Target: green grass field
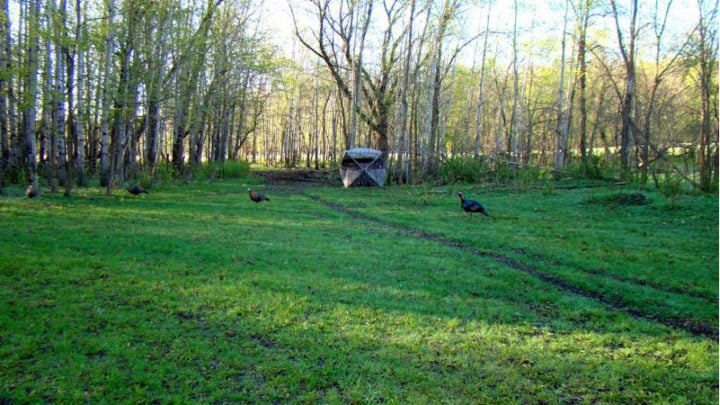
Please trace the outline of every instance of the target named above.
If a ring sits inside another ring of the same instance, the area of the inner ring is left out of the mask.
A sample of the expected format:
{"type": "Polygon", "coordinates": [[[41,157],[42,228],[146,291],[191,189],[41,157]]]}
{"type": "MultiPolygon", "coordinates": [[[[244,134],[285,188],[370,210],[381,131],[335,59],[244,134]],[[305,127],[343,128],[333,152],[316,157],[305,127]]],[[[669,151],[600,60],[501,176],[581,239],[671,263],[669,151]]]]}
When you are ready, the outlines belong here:
{"type": "Polygon", "coordinates": [[[643,190],[649,204],[627,204],[616,197],[639,191],[631,186],[541,190],[489,190],[468,186],[349,189],[266,184],[237,180],[151,189],[149,195],[133,196],[119,189],[110,198],[97,188],[79,189],[73,197],[48,196],[27,200],[17,188],[0,198],[0,403],[353,403],[465,404],[472,403],[718,403],[718,196],[685,196],[670,202],[661,194],[643,190]],[[457,191],[482,201],[493,217],[469,216],[461,211],[457,191]],[[246,197],[249,184],[267,193],[272,201],[256,205],[246,197]]]}

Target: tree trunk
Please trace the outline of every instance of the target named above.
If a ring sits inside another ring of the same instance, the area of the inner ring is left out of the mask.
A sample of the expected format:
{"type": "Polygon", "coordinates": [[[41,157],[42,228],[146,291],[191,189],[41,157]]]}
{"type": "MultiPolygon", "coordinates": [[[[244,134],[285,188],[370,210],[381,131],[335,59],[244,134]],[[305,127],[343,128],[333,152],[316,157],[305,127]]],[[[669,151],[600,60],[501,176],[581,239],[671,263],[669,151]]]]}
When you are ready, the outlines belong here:
{"type": "Polygon", "coordinates": [[[631,151],[633,143],[633,117],[635,84],[635,41],[637,34],[635,26],[636,25],[638,8],[637,5],[637,0],[631,0],[629,38],[629,44],[625,43],[619,21],[619,16],[615,0],[610,1],[612,7],[616,28],[619,46],[623,57],[625,68],[624,93],[622,102],[620,143],[621,165],[624,172],[623,176],[627,177],[631,168],[631,151]]]}
{"type": "Polygon", "coordinates": [[[112,93],[110,87],[111,82],[110,77],[113,64],[113,56],[115,53],[114,24],[115,8],[115,0],[106,0],[107,18],[107,35],[105,41],[105,54],[102,93],[101,142],[101,151],[100,155],[101,165],[100,185],[106,187],[108,196],[112,191],[112,173],[110,159],[110,114],[112,97],[112,93]]]}
{"type": "Polygon", "coordinates": [[[565,54],[566,50],[567,24],[570,2],[572,0],[566,0],[566,5],[563,23],[563,27],[561,45],[560,75],[558,91],[557,123],[556,132],[556,145],[554,167],[556,173],[563,169],[566,160],[568,136],[567,129],[566,116],[563,105],[564,99],[564,86],[566,59],[565,54]]]}
{"type": "Polygon", "coordinates": [[[166,34],[165,30],[167,17],[160,14],[157,28],[153,32],[149,32],[147,36],[150,43],[145,47],[145,51],[149,72],[146,85],[147,91],[146,104],[147,102],[146,137],[146,145],[144,153],[145,162],[150,168],[153,179],[154,177],[159,159],[158,155],[159,153],[161,120],[160,116],[163,96],[162,89],[165,72],[166,46],[166,34]]]}
{"type": "Polygon", "coordinates": [[[410,158],[409,153],[408,114],[408,98],[410,74],[410,64],[412,57],[413,31],[413,27],[416,5],[416,0],[411,0],[410,17],[408,23],[408,29],[406,51],[402,73],[402,80],[399,92],[400,107],[398,112],[397,123],[399,127],[398,144],[398,168],[400,173],[397,176],[400,183],[403,184],[409,180],[409,162],[410,158]]]}
{"type": "MultiPolygon", "coordinates": [[[[57,179],[54,166],[57,146],[56,137],[56,133],[53,126],[55,103],[55,93],[54,84],[55,78],[52,36],[48,34],[44,36],[45,40],[45,56],[43,69],[42,92],[42,115],[40,121],[41,124],[39,138],[39,154],[38,158],[40,166],[39,170],[43,171],[51,193],[55,193],[57,188],[56,181],[57,179]]],[[[46,20],[50,19],[52,12],[45,10],[46,20]]],[[[51,7],[52,3],[48,1],[47,8],[51,7]]],[[[52,23],[48,21],[47,25],[51,27],[52,23]]]]}
{"type": "Polygon", "coordinates": [[[134,134],[134,122],[137,102],[136,97],[137,80],[132,74],[131,68],[135,55],[137,36],[137,28],[139,16],[139,10],[135,9],[131,3],[129,12],[126,18],[127,25],[124,40],[118,53],[120,70],[118,83],[114,101],[115,117],[111,139],[112,167],[112,174],[114,178],[118,179],[120,184],[126,182],[126,162],[135,160],[131,153],[134,134]]]}
{"type": "MultiPolygon", "coordinates": [[[[52,157],[54,169],[59,186],[67,188],[69,184],[67,169],[66,118],[66,112],[65,107],[66,101],[66,83],[71,87],[72,78],[66,75],[66,60],[65,55],[69,54],[66,45],[67,40],[66,17],[66,0],[60,0],[59,10],[54,10],[54,3],[51,11],[54,15],[51,18],[58,20],[53,24],[53,30],[55,54],[55,62],[54,81],[55,87],[53,93],[53,129],[56,146],[55,152],[52,157]]],[[[49,4],[53,4],[55,0],[51,0],[49,4]]]]}
{"type": "Polygon", "coordinates": [[[102,174],[98,169],[100,161],[102,131],[101,112],[103,104],[103,95],[104,79],[101,66],[102,60],[98,54],[97,63],[93,64],[89,52],[86,56],[89,75],[96,75],[98,80],[88,81],[86,93],[87,106],[86,107],[88,119],[87,160],[89,173],[100,173],[100,185],[103,185],[102,180],[102,174]],[[94,108],[89,107],[94,106],[94,108]]]}
{"type": "Polygon", "coordinates": [[[700,11],[700,17],[698,25],[699,43],[699,62],[701,113],[699,154],[699,182],[701,190],[708,192],[718,188],[718,123],[717,98],[718,92],[717,81],[712,78],[717,75],[718,57],[718,29],[712,21],[716,21],[718,10],[717,2],[711,2],[711,10],[705,10],[704,1],[698,0],[698,4],[700,11]],[[708,18],[704,18],[703,13],[708,13],[708,18]]]}
{"type": "Polygon", "coordinates": [[[34,192],[39,192],[38,171],[36,155],[36,99],[38,80],[37,76],[38,70],[40,0],[28,0],[27,7],[27,18],[28,24],[26,37],[25,70],[23,100],[23,130],[26,147],[25,154],[25,160],[29,173],[31,185],[34,192]]]}
{"type": "MultiPolygon", "coordinates": [[[[319,105],[320,101],[318,91],[319,82],[316,74],[314,81],[313,92],[313,108],[314,112],[313,117],[313,126],[312,137],[314,141],[313,146],[314,153],[313,154],[314,166],[315,170],[319,170],[319,140],[320,134],[319,121],[320,109],[319,105]]],[[[308,168],[310,165],[310,157],[308,154],[308,168]]],[[[319,66],[316,64],[316,68],[319,66]]]]}
{"type": "Polygon", "coordinates": [[[488,0],[487,17],[485,27],[484,39],[483,44],[482,59],[480,71],[479,91],[475,131],[475,148],[474,152],[476,158],[479,157],[481,149],[482,127],[485,99],[485,85],[484,85],[486,69],[486,60],[488,45],[488,40],[490,29],[490,21],[492,1],[488,0]]]}
{"type": "Polygon", "coordinates": [[[425,177],[435,175],[439,163],[440,137],[441,133],[440,122],[440,109],[441,95],[443,83],[443,44],[448,26],[451,20],[454,15],[457,4],[455,0],[445,0],[442,11],[442,15],[439,22],[437,36],[435,41],[432,70],[431,112],[428,145],[427,146],[427,156],[423,172],[425,177]]]}
{"type": "Polygon", "coordinates": [[[12,88],[12,63],[10,50],[11,46],[9,11],[8,0],[0,0],[0,37],[5,43],[0,49],[0,71],[4,73],[0,75],[0,194],[4,193],[3,192],[5,168],[8,167],[10,158],[10,135],[12,128],[9,117],[10,113],[9,108],[10,92],[12,88]]]}
{"type": "Polygon", "coordinates": [[[359,50],[356,52],[357,58],[351,56],[351,52],[355,55],[355,50],[350,49],[351,44],[346,42],[346,48],[345,50],[346,56],[352,67],[351,71],[352,75],[351,83],[353,83],[352,90],[352,95],[350,99],[350,121],[349,148],[354,148],[356,145],[358,119],[362,106],[362,82],[363,56],[365,44],[365,40],[371,18],[373,3],[372,1],[366,2],[367,8],[366,12],[361,15],[360,12],[361,3],[359,0],[356,5],[358,11],[352,11],[356,16],[364,18],[364,22],[361,28],[359,36],[359,40],[352,41],[352,46],[359,46],[359,50]]]}
{"type": "Polygon", "coordinates": [[[589,21],[590,9],[590,0],[585,0],[580,9],[580,24],[578,46],[578,65],[579,73],[578,77],[579,93],[579,111],[580,115],[579,130],[579,145],[581,157],[581,164],[584,170],[587,170],[588,161],[587,156],[587,74],[586,51],[586,38],[589,21]]]}
{"type": "MultiPolygon", "coordinates": [[[[65,72],[65,59],[63,56],[63,47],[56,43],[55,48],[55,57],[56,61],[55,68],[55,80],[54,78],[55,88],[53,94],[53,123],[52,127],[56,144],[56,149],[51,161],[54,160],[54,164],[58,183],[61,187],[67,186],[67,155],[65,137],[65,101],[63,85],[66,81],[65,72]]],[[[64,7],[64,1],[60,1],[63,5],[64,7]]]]}
{"type": "Polygon", "coordinates": [[[513,100],[511,121],[510,134],[510,138],[508,141],[508,151],[514,163],[518,161],[518,143],[517,145],[519,120],[518,114],[519,90],[518,48],[517,34],[518,28],[518,1],[514,0],[514,12],[513,35],[512,43],[513,45],[513,60],[512,64],[513,68],[513,100]]]}
{"type": "Polygon", "coordinates": [[[428,139],[425,154],[426,158],[422,176],[426,178],[435,174],[437,169],[438,161],[436,153],[439,135],[440,91],[442,84],[440,69],[441,58],[442,49],[441,40],[437,38],[436,49],[436,53],[432,69],[433,74],[432,78],[430,108],[430,118],[428,132],[428,139]]]}
{"type": "MultiPolygon", "coordinates": [[[[76,42],[75,46],[78,65],[77,66],[77,72],[75,80],[77,85],[77,102],[76,106],[77,114],[77,120],[74,120],[75,145],[74,164],[77,174],[77,182],[78,186],[86,186],[85,169],[85,137],[84,126],[87,121],[86,110],[83,100],[84,94],[85,59],[84,55],[85,33],[86,33],[83,22],[83,16],[87,3],[80,0],[76,0],[76,42]]],[[[72,98],[72,87],[68,91],[68,97],[72,98]]]]}

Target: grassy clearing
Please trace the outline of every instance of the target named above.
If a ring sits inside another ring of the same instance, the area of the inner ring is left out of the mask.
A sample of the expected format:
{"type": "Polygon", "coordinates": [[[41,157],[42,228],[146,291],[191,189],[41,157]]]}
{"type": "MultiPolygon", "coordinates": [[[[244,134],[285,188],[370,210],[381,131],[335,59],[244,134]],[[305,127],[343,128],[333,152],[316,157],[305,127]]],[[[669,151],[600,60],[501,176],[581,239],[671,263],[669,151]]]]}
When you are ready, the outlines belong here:
{"type": "Polygon", "coordinates": [[[549,195],[541,191],[503,192],[470,191],[470,195],[481,200],[493,216],[491,220],[478,216],[471,218],[460,210],[455,188],[409,188],[400,193],[391,189],[357,190],[329,190],[324,193],[330,201],[340,199],[356,211],[373,218],[426,232],[466,244],[484,252],[501,254],[532,266],[540,271],[639,311],[667,319],[703,321],[717,329],[717,306],[712,304],[718,301],[717,198],[686,196],[683,201],[668,203],[661,194],[646,192],[649,204],[615,204],[618,195],[636,196],[638,191],[618,192],[618,188],[589,188],[557,191],[549,195]],[[596,201],[612,201],[608,204],[597,204],[596,201]]]}
{"type": "Polygon", "coordinates": [[[273,201],[256,205],[248,200],[243,180],[158,189],[137,198],[120,191],[106,199],[99,190],[83,190],[79,197],[7,198],[0,199],[0,358],[0,400],[14,403],[59,401],[321,403],[525,403],[644,402],[717,403],[718,388],[718,339],[688,332],[682,322],[704,325],[717,331],[718,273],[718,198],[688,197],[668,207],[662,196],[648,193],[650,204],[638,206],[587,203],[618,190],[590,189],[522,192],[461,190],[484,203],[495,219],[465,217],[453,188],[313,189],[265,188],[273,201]],[[508,263],[518,263],[561,283],[551,283],[508,263]],[[339,206],[357,215],[336,210],[322,202],[339,206]],[[462,249],[446,241],[462,242],[462,249]]]}

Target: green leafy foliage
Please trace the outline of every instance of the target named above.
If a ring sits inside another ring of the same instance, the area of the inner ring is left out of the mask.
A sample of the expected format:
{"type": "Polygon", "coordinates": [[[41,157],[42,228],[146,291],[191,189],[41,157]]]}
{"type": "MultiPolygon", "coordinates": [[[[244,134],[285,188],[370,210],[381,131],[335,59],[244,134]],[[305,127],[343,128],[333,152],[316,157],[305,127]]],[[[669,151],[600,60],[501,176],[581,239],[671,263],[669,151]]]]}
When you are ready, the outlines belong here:
{"type": "Polygon", "coordinates": [[[680,196],[685,192],[683,186],[684,180],[677,175],[666,175],[663,181],[659,185],[659,190],[667,197],[670,202],[674,205],[680,196]]]}
{"type": "Polygon", "coordinates": [[[250,166],[247,162],[235,160],[230,160],[223,162],[205,162],[194,169],[194,177],[199,180],[232,179],[237,179],[245,177],[250,173],[250,166]]]}
{"type": "Polygon", "coordinates": [[[580,157],[575,157],[567,166],[564,170],[564,173],[568,173],[578,177],[596,180],[617,178],[621,177],[622,171],[617,160],[596,154],[589,154],[584,162],[580,157]]]}
{"type": "Polygon", "coordinates": [[[452,157],[445,160],[438,170],[438,176],[441,181],[446,184],[459,183],[457,182],[472,183],[480,182],[487,174],[489,168],[484,158],[473,159],[460,157],[452,157]]]}
{"type": "Polygon", "coordinates": [[[510,187],[514,189],[524,190],[535,186],[547,178],[547,174],[542,168],[531,166],[523,166],[515,164],[511,162],[501,161],[496,161],[493,166],[493,170],[488,173],[483,183],[498,188],[503,188],[510,187]]]}
{"type": "Polygon", "coordinates": [[[119,190],[107,198],[101,189],[82,189],[69,198],[47,195],[29,201],[15,188],[0,200],[0,358],[0,401],[14,403],[73,402],[199,403],[716,403],[718,380],[718,307],[717,198],[685,195],[670,212],[662,195],[651,192],[648,204],[617,207],[586,203],[590,197],[635,192],[631,188],[567,189],[489,192],[471,186],[366,188],[362,189],[270,187],[244,179],[155,188],[150,195],[132,196],[119,190]],[[460,208],[457,190],[481,201],[494,217],[468,217],[460,208]],[[247,198],[247,186],[264,191],[272,201],[256,205],[247,198]]]}
{"type": "Polygon", "coordinates": [[[166,185],[173,184],[175,180],[175,175],[174,170],[171,163],[158,163],[153,180],[154,184],[159,184],[166,185]]]}

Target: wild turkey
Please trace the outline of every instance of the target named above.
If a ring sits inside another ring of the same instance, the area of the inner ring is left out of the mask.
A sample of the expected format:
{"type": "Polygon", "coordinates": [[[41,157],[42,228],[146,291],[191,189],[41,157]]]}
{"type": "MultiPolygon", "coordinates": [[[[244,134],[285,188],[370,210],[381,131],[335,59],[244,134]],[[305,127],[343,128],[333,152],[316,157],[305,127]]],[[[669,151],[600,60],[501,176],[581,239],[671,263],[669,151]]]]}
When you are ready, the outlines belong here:
{"type": "Polygon", "coordinates": [[[472,199],[465,199],[463,193],[459,192],[458,194],[461,201],[461,206],[464,211],[469,213],[471,217],[473,213],[480,213],[483,215],[490,217],[490,216],[483,206],[477,201],[472,199]]]}
{"type": "Polygon", "coordinates": [[[29,185],[25,191],[25,194],[27,198],[31,199],[37,196],[38,196],[39,192],[38,191],[34,189],[32,185],[29,185]]]}
{"type": "Polygon", "coordinates": [[[248,188],[249,195],[250,199],[256,203],[258,203],[264,200],[269,201],[270,201],[270,199],[262,193],[257,191],[253,191],[252,189],[248,188]]]}
{"type": "Polygon", "coordinates": [[[136,186],[129,186],[127,189],[127,191],[134,195],[138,195],[142,193],[150,194],[145,189],[138,185],[134,185],[136,186]]]}

